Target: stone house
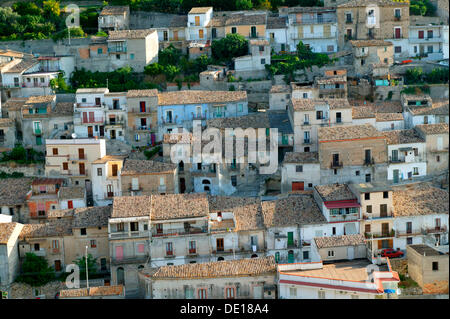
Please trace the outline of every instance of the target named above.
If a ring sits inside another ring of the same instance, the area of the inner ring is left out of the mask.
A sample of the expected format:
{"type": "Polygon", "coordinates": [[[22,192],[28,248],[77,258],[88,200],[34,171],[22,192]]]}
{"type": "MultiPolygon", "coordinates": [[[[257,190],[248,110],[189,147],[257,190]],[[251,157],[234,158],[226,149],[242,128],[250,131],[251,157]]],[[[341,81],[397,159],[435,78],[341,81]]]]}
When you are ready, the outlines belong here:
{"type": "Polygon", "coordinates": [[[277,200],[265,201],[261,202],[265,231],[265,236],[266,254],[270,256],[274,256],[277,263],[288,263],[307,262],[311,260],[311,240],[315,237],[320,237],[327,233],[329,229],[325,218],[311,195],[290,194],[290,195],[278,198],[277,200]]]}
{"type": "Polygon", "coordinates": [[[415,21],[410,23],[409,30],[409,45],[408,56],[412,57],[415,56],[420,56],[424,57],[424,60],[440,60],[444,59],[444,29],[444,25],[439,25],[439,18],[434,23],[430,21],[415,21]]]}
{"type": "Polygon", "coordinates": [[[396,56],[408,56],[408,49],[409,7],[409,3],[404,1],[374,0],[353,0],[337,5],[337,11],[338,42],[339,50],[343,50],[349,40],[390,40],[395,48],[396,56]]]}
{"type": "Polygon", "coordinates": [[[58,194],[58,203],[59,209],[65,210],[66,209],[81,208],[86,207],[86,191],[84,187],[68,186],[70,187],[60,187],[58,194]]]}
{"type": "Polygon", "coordinates": [[[287,152],[282,163],[281,176],[281,192],[284,193],[294,191],[312,190],[314,186],[320,184],[320,166],[318,154],[317,152],[287,152]]]}
{"type": "Polygon", "coordinates": [[[414,128],[409,130],[396,130],[383,132],[384,137],[385,135],[388,151],[388,165],[387,180],[393,182],[394,184],[405,180],[411,180],[421,176],[425,176],[427,173],[426,148],[425,139],[420,136],[414,128]]]}
{"type": "Polygon", "coordinates": [[[251,39],[249,42],[249,54],[247,55],[233,58],[235,74],[236,78],[244,78],[242,79],[265,77],[266,73],[265,65],[270,65],[271,55],[271,50],[269,41],[264,39],[260,40],[255,39],[251,39]]]}
{"type": "Polygon", "coordinates": [[[345,69],[343,70],[329,70],[329,72],[325,72],[326,76],[320,77],[316,77],[314,80],[314,84],[318,89],[319,98],[329,98],[331,99],[336,98],[340,98],[347,99],[347,73],[345,69]],[[326,74],[333,71],[336,74],[331,75],[326,74]]]}
{"type": "Polygon", "coordinates": [[[267,18],[265,38],[269,41],[271,48],[275,52],[286,52],[288,48],[287,45],[288,34],[287,19],[288,18],[280,16],[276,17],[272,17],[268,16],[267,18]]]}
{"type": "Polygon", "coordinates": [[[133,296],[138,292],[138,270],[143,268],[149,264],[150,258],[150,228],[151,196],[124,196],[113,198],[113,211],[108,223],[109,250],[111,274],[111,285],[124,285],[126,289],[126,294],[133,296]]]}
{"type": "Polygon", "coordinates": [[[111,204],[114,196],[121,196],[122,192],[121,191],[120,174],[123,166],[124,156],[114,155],[107,155],[92,162],[92,192],[95,205],[104,206],[111,204]]]}
{"type": "Polygon", "coordinates": [[[321,172],[321,183],[324,184],[336,182],[343,183],[353,182],[356,183],[387,180],[387,154],[386,137],[369,124],[362,125],[341,126],[333,127],[320,127],[318,130],[319,157],[321,172]]]}
{"type": "Polygon", "coordinates": [[[374,126],[377,130],[381,131],[396,130],[403,130],[405,125],[404,119],[402,113],[376,113],[375,117],[376,121],[374,126]]]}
{"type": "Polygon", "coordinates": [[[287,110],[288,108],[289,103],[291,94],[290,87],[291,86],[285,85],[273,85],[270,90],[269,93],[269,109],[272,110],[287,110]]]}
{"type": "Polygon", "coordinates": [[[73,120],[74,126],[74,132],[78,138],[105,137],[105,112],[106,108],[105,99],[105,94],[109,93],[108,88],[83,88],[81,89],[77,89],[76,94],[76,102],[74,105],[74,116],[73,120]]]}
{"type": "Polygon", "coordinates": [[[434,246],[439,246],[448,247],[448,229],[449,195],[447,191],[431,186],[425,183],[422,183],[414,185],[396,186],[393,193],[394,223],[395,236],[394,241],[394,248],[398,249],[405,250],[408,245],[419,244],[426,244],[434,246]]]}
{"type": "Polygon", "coordinates": [[[0,291],[8,291],[11,285],[15,280],[19,272],[19,251],[18,246],[19,236],[22,230],[23,225],[15,222],[0,222],[0,291]]]}
{"type": "Polygon", "coordinates": [[[64,179],[58,178],[37,178],[32,181],[31,188],[32,192],[31,196],[27,201],[28,208],[29,212],[29,223],[38,223],[45,222],[47,215],[48,211],[59,208],[58,194],[61,187],[66,183],[64,179]]]}
{"type": "MultiPolygon", "coordinates": [[[[248,39],[254,39],[256,38],[261,39],[265,38],[267,22],[267,13],[259,11],[254,12],[250,11],[239,11],[226,14],[224,21],[225,36],[228,34],[233,34],[237,33],[248,39]]],[[[211,30],[211,34],[215,32],[211,30]]]]}
{"type": "Polygon", "coordinates": [[[337,261],[359,259],[366,258],[366,245],[364,236],[360,234],[352,234],[354,235],[331,236],[314,238],[311,245],[311,249],[315,252],[323,263],[328,263],[337,261]]]}
{"type": "Polygon", "coordinates": [[[15,136],[17,143],[22,142],[23,138],[22,129],[22,108],[28,99],[29,98],[23,98],[11,97],[6,102],[2,104],[1,112],[3,118],[8,118],[12,120],[14,124],[15,130],[16,135],[15,136]]]}
{"type": "Polygon", "coordinates": [[[113,286],[103,286],[86,288],[70,289],[65,289],[60,291],[59,298],[62,299],[125,299],[125,289],[123,285],[115,285],[113,286]]]}
{"type": "Polygon", "coordinates": [[[439,251],[429,246],[421,244],[411,245],[407,246],[408,262],[408,273],[412,279],[418,283],[424,294],[448,294],[448,284],[449,276],[448,272],[449,264],[449,255],[439,251]]]}
{"type": "Polygon", "coordinates": [[[403,114],[405,121],[405,128],[412,128],[421,124],[428,124],[449,123],[449,105],[448,100],[433,101],[429,95],[401,94],[401,100],[403,107],[403,114]]]}
{"type": "Polygon", "coordinates": [[[394,242],[395,233],[393,229],[394,225],[393,191],[389,184],[381,182],[377,183],[349,184],[350,190],[354,193],[361,208],[361,218],[359,233],[364,236],[367,242],[368,253],[372,256],[378,256],[380,250],[388,248],[394,248],[394,242]]]}
{"type": "Polygon", "coordinates": [[[34,178],[7,178],[3,179],[0,179],[0,212],[2,215],[11,216],[13,222],[27,223],[29,220],[29,212],[28,208],[27,201],[31,196],[32,193],[31,188],[31,184],[34,178]]]}
{"type": "Polygon", "coordinates": [[[115,139],[125,141],[126,136],[127,120],[127,93],[123,92],[115,93],[109,92],[104,95],[105,107],[105,136],[110,139],[115,140],[115,139]]]}
{"type": "Polygon", "coordinates": [[[159,137],[158,130],[158,92],[155,88],[151,90],[129,90],[126,95],[127,103],[128,128],[126,132],[127,136],[126,140],[135,146],[145,146],[151,144],[153,145],[159,137]]]}
{"type": "Polygon", "coordinates": [[[130,11],[129,6],[104,6],[98,17],[98,31],[105,31],[128,30],[129,28],[130,11]]]}
{"type": "Polygon", "coordinates": [[[139,273],[142,290],[146,299],[276,299],[276,265],[273,257],[254,258],[225,261],[220,261],[196,264],[189,264],[174,266],[163,266],[156,270],[152,269],[144,269],[139,273]]]}
{"type": "MultiPolygon", "coordinates": [[[[293,98],[289,106],[289,115],[294,127],[295,138],[294,139],[294,152],[313,152],[317,151],[319,147],[318,132],[321,127],[329,126],[346,126],[351,124],[352,120],[352,108],[349,104],[347,99],[311,99],[307,98],[299,99],[293,98]]],[[[346,127],[341,127],[343,131],[346,127]]]]}
{"type": "Polygon", "coordinates": [[[211,39],[210,30],[208,27],[213,15],[213,7],[193,7],[188,13],[187,17],[186,34],[186,40],[191,41],[196,41],[205,42],[211,39]]]}
{"type": "Polygon", "coordinates": [[[143,160],[125,159],[120,175],[121,190],[123,195],[133,195],[168,194],[175,194],[179,193],[179,189],[178,168],[176,164],[149,160],[143,160]]]}
{"type": "Polygon", "coordinates": [[[438,124],[425,124],[416,126],[416,129],[420,136],[425,140],[426,146],[427,172],[426,174],[429,175],[438,174],[443,172],[448,171],[449,155],[448,149],[449,145],[449,125],[445,123],[438,124]]]}
{"type": "Polygon", "coordinates": [[[132,67],[135,72],[143,72],[145,66],[151,63],[158,62],[158,52],[159,48],[158,35],[156,30],[149,29],[143,30],[131,30],[109,31],[108,40],[107,38],[110,69],[111,71],[122,67],[128,66],[132,67]]]}
{"type": "Polygon", "coordinates": [[[14,120],[7,118],[0,118],[0,148],[3,152],[4,151],[14,148],[14,147],[16,143],[16,129],[15,125],[14,120]]]}
{"type": "Polygon", "coordinates": [[[368,75],[372,75],[373,68],[384,66],[388,67],[392,66],[394,62],[393,53],[393,46],[392,42],[381,40],[352,40],[350,43],[353,56],[353,63],[354,71],[357,76],[368,75]]]}

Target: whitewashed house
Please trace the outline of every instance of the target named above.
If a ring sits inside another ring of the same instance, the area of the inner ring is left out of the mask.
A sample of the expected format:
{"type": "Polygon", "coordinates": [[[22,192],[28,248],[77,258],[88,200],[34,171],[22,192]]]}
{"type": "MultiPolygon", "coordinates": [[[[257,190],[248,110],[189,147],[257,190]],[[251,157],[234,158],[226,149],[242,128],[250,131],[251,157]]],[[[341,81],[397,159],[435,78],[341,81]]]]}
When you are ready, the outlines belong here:
{"type": "Polygon", "coordinates": [[[285,154],[282,166],[281,173],[281,192],[283,193],[293,191],[312,190],[314,186],[320,184],[320,164],[317,152],[289,152],[285,154]]]}
{"type": "Polygon", "coordinates": [[[74,132],[78,138],[105,137],[105,111],[106,107],[105,100],[105,94],[109,92],[108,88],[87,88],[85,89],[78,89],[76,92],[76,102],[74,105],[74,132]]]}
{"type": "Polygon", "coordinates": [[[86,207],[86,191],[84,187],[74,186],[69,187],[61,187],[58,192],[59,209],[69,209],[86,207]]]}
{"type": "Polygon", "coordinates": [[[125,142],[125,132],[127,128],[127,101],[126,92],[115,93],[109,92],[104,95],[105,103],[105,136],[110,139],[117,139],[125,142]]]}

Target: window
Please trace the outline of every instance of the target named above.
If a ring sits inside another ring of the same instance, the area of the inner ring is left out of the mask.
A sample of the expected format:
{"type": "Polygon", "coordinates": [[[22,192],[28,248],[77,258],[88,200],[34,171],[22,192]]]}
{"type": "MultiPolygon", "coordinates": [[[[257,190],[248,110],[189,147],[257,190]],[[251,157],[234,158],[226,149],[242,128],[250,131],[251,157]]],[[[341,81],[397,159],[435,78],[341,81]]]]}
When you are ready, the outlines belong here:
{"type": "Polygon", "coordinates": [[[139,226],[138,222],[130,222],[130,230],[133,231],[137,231],[139,230],[139,226]]]}
{"type": "Polygon", "coordinates": [[[52,249],[55,250],[59,249],[59,240],[52,240],[52,249]]]}
{"type": "Polygon", "coordinates": [[[265,58],[262,58],[261,60],[261,64],[264,65],[265,63],[265,58]]]}
{"type": "Polygon", "coordinates": [[[396,9],[395,8],[394,13],[395,18],[400,18],[401,16],[401,9],[396,9]]]}
{"type": "Polygon", "coordinates": [[[417,53],[417,46],[414,46],[414,53],[417,53]]]}
{"type": "MultiPolygon", "coordinates": [[[[304,99],[308,98],[308,93],[303,93],[303,98],[306,98],[304,99]]],[[[305,118],[307,115],[309,118],[309,115],[305,114],[305,118]]],[[[309,122],[307,121],[305,121],[305,124],[309,122]]]]}
{"type": "Polygon", "coordinates": [[[427,38],[433,38],[433,30],[428,30],[427,33],[427,38]]]}
{"type": "Polygon", "coordinates": [[[189,254],[196,254],[196,241],[189,241],[189,254]]]}
{"type": "Polygon", "coordinates": [[[402,52],[401,47],[402,46],[395,46],[394,51],[395,49],[395,53],[401,53],[402,52]]]}
{"type": "Polygon", "coordinates": [[[234,175],[232,177],[231,175],[231,180],[232,186],[235,186],[233,187],[237,186],[237,177],[238,176],[234,175]]]}
{"type": "Polygon", "coordinates": [[[363,59],[361,59],[360,63],[362,67],[365,63],[365,60],[363,59]]]}
{"type": "Polygon", "coordinates": [[[360,176],[360,172],[358,169],[356,172],[355,170],[355,175],[358,176],[360,176]]]}
{"type": "Polygon", "coordinates": [[[370,193],[365,193],[364,196],[365,201],[366,200],[370,200],[370,193]]]}
{"type": "Polygon", "coordinates": [[[336,235],[336,227],[332,227],[332,235],[336,235]]]}
{"type": "Polygon", "coordinates": [[[334,250],[329,250],[328,253],[328,257],[334,257],[334,250]]]}
{"type": "Polygon", "coordinates": [[[80,235],[87,235],[86,228],[81,228],[80,231],[80,235]]]}
{"type": "Polygon", "coordinates": [[[238,112],[243,112],[243,104],[238,104],[238,112]]]}
{"type": "Polygon", "coordinates": [[[296,297],[297,295],[297,288],[293,287],[289,288],[289,293],[291,297],[296,297]]]}
{"type": "Polygon", "coordinates": [[[323,290],[319,290],[318,293],[318,299],[325,299],[325,291],[323,290]]]}
{"type": "Polygon", "coordinates": [[[259,46],[259,51],[262,52],[264,51],[264,46],[259,46]]]}
{"type": "Polygon", "coordinates": [[[97,176],[102,176],[102,168],[97,168],[97,176]]]}
{"type": "Polygon", "coordinates": [[[365,176],[365,180],[367,183],[371,182],[371,174],[366,174],[365,176]]]}
{"type": "Polygon", "coordinates": [[[197,296],[198,294],[198,299],[207,299],[207,292],[206,288],[202,288],[198,289],[197,296]]]}
{"type": "Polygon", "coordinates": [[[388,191],[384,191],[383,194],[383,198],[389,198],[389,192],[388,191]]]}
{"type": "Polygon", "coordinates": [[[73,209],[73,201],[72,200],[68,200],[68,209],[73,209]]]}
{"type": "Polygon", "coordinates": [[[367,205],[366,208],[366,213],[367,213],[371,214],[372,212],[372,205],[367,205]]]}
{"type": "Polygon", "coordinates": [[[172,242],[168,242],[167,244],[166,242],[166,255],[169,256],[173,256],[173,246],[172,242]]]}
{"type": "Polygon", "coordinates": [[[103,49],[102,48],[98,48],[97,50],[97,54],[103,54],[103,49]]]}
{"type": "Polygon", "coordinates": [[[432,262],[432,270],[434,271],[438,271],[439,269],[438,262],[432,262]]]}
{"type": "Polygon", "coordinates": [[[412,245],[413,243],[413,238],[411,237],[407,237],[406,244],[408,245],[412,245]]]}
{"type": "Polygon", "coordinates": [[[130,55],[130,59],[133,60],[134,60],[134,55],[135,57],[134,53],[131,53],[130,55]]]}
{"type": "Polygon", "coordinates": [[[296,165],[296,172],[303,172],[303,166],[301,165],[296,165]]]}
{"type": "Polygon", "coordinates": [[[419,175],[418,167],[413,167],[413,175],[419,175]]]}
{"type": "Polygon", "coordinates": [[[316,119],[324,119],[323,112],[324,111],[316,111],[316,119]]]}
{"type": "Polygon", "coordinates": [[[112,176],[116,177],[117,175],[118,177],[118,165],[116,164],[112,164],[112,176]]]}
{"type": "Polygon", "coordinates": [[[119,60],[120,60],[120,54],[116,54],[116,59],[119,60]]]}
{"type": "Polygon", "coordinates": [[[224,251],[224,239],[222,238],[217,238],[216,241],[216,245],[217,251],[224,251]]]}
{"type": "Polygon", "coordinates": [[[226,299],[234,299],[235,297],[235,288],[233,287],[229,287],[225,288],[225,295],[226,299]]]}
{"type": "Polygon", "coordinates": [[[440,162],[440,156],[436,156],[436,162],[440,162]]]}
{"type": "Polygon", "coordinates": [[[90,247],[92,248],[96,248],[96,240],[90,240],[90,247]]]}
{"type": "Polygon", "coordinates": [[[231,33],[234,34],[237,32],[236,27],[232,27],[231,29],[231,33]]]}
{"type": "Polygon", "coordinates": [[[313,184],[312,183],[308,183],[308,187],[311,188],[313,187],[313,184]]]}
{"type": "Polygon", "coordinates": [[[370,224],[366,224],[365,227],[365,233],[370,233],[371,231],[371,225],[370,224]]]}
{"type": "Polygon", "coordinates": [[[58,148],[53,148],[52,151],[53,155],[58,155],[58,148]]]}
{"type": "Polygon", "coordinates": [[[346,23],[351,23],[352,21],[352,14],[350,13],[346,13],[346,23]]]}
{"type": "Polygon", "coordinates": [[[429,53],[433,53],[433,47],[434,46],[430,45],[428,46],[427,47],[427,52],[429,53]]]}

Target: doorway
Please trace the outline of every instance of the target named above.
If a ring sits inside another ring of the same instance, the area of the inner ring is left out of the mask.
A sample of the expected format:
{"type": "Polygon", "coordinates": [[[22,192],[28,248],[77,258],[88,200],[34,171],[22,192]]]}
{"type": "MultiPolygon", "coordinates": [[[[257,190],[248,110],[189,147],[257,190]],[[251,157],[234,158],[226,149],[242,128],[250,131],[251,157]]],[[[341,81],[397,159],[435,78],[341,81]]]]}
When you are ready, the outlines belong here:
{"type": "Polygon", "coordinates": [[[111,130],[110,133],[110,138],[112,139],[116,139],[116,131],[115,130],[111,130]]]}
{"type": "Polygon", "coordinates": [[[185,193],[186,189],[185,180],[185,178],[180,178],[180,193],[183,193],[181,194],[185,193]]]}
{"type": "Polygon", "coordinates": [[[93,127],[92,126],[88,126],[88,137],[91,138],[93,137],[93,127]]]}
{"type": "Polygon", "coordinates": [[[304,182],[292,182],[292,191],[303,191],[304,189],[304,182]]]}

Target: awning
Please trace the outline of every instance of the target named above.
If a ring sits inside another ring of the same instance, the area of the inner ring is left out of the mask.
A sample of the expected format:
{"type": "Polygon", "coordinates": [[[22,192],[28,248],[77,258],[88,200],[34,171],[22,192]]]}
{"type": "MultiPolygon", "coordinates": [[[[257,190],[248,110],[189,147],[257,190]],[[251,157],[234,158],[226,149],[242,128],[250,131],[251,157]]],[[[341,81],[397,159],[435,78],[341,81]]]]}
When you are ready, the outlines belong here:
{"type": "Polygon", "coordinates": [[[345,233],[346,235],[357,234],[356,227],[354,223],[348,223],[344,225],[344,226],[345,233]]]}
{"type": "Polygon", "coordinates": [[[361,207],[361,205],[360,204],[355,202],[353,203],[347,203],[335,202],[331,202],[329,203],[325,203],[325,205],[328,209],[339,208],[346,208],[361,207]]]}

